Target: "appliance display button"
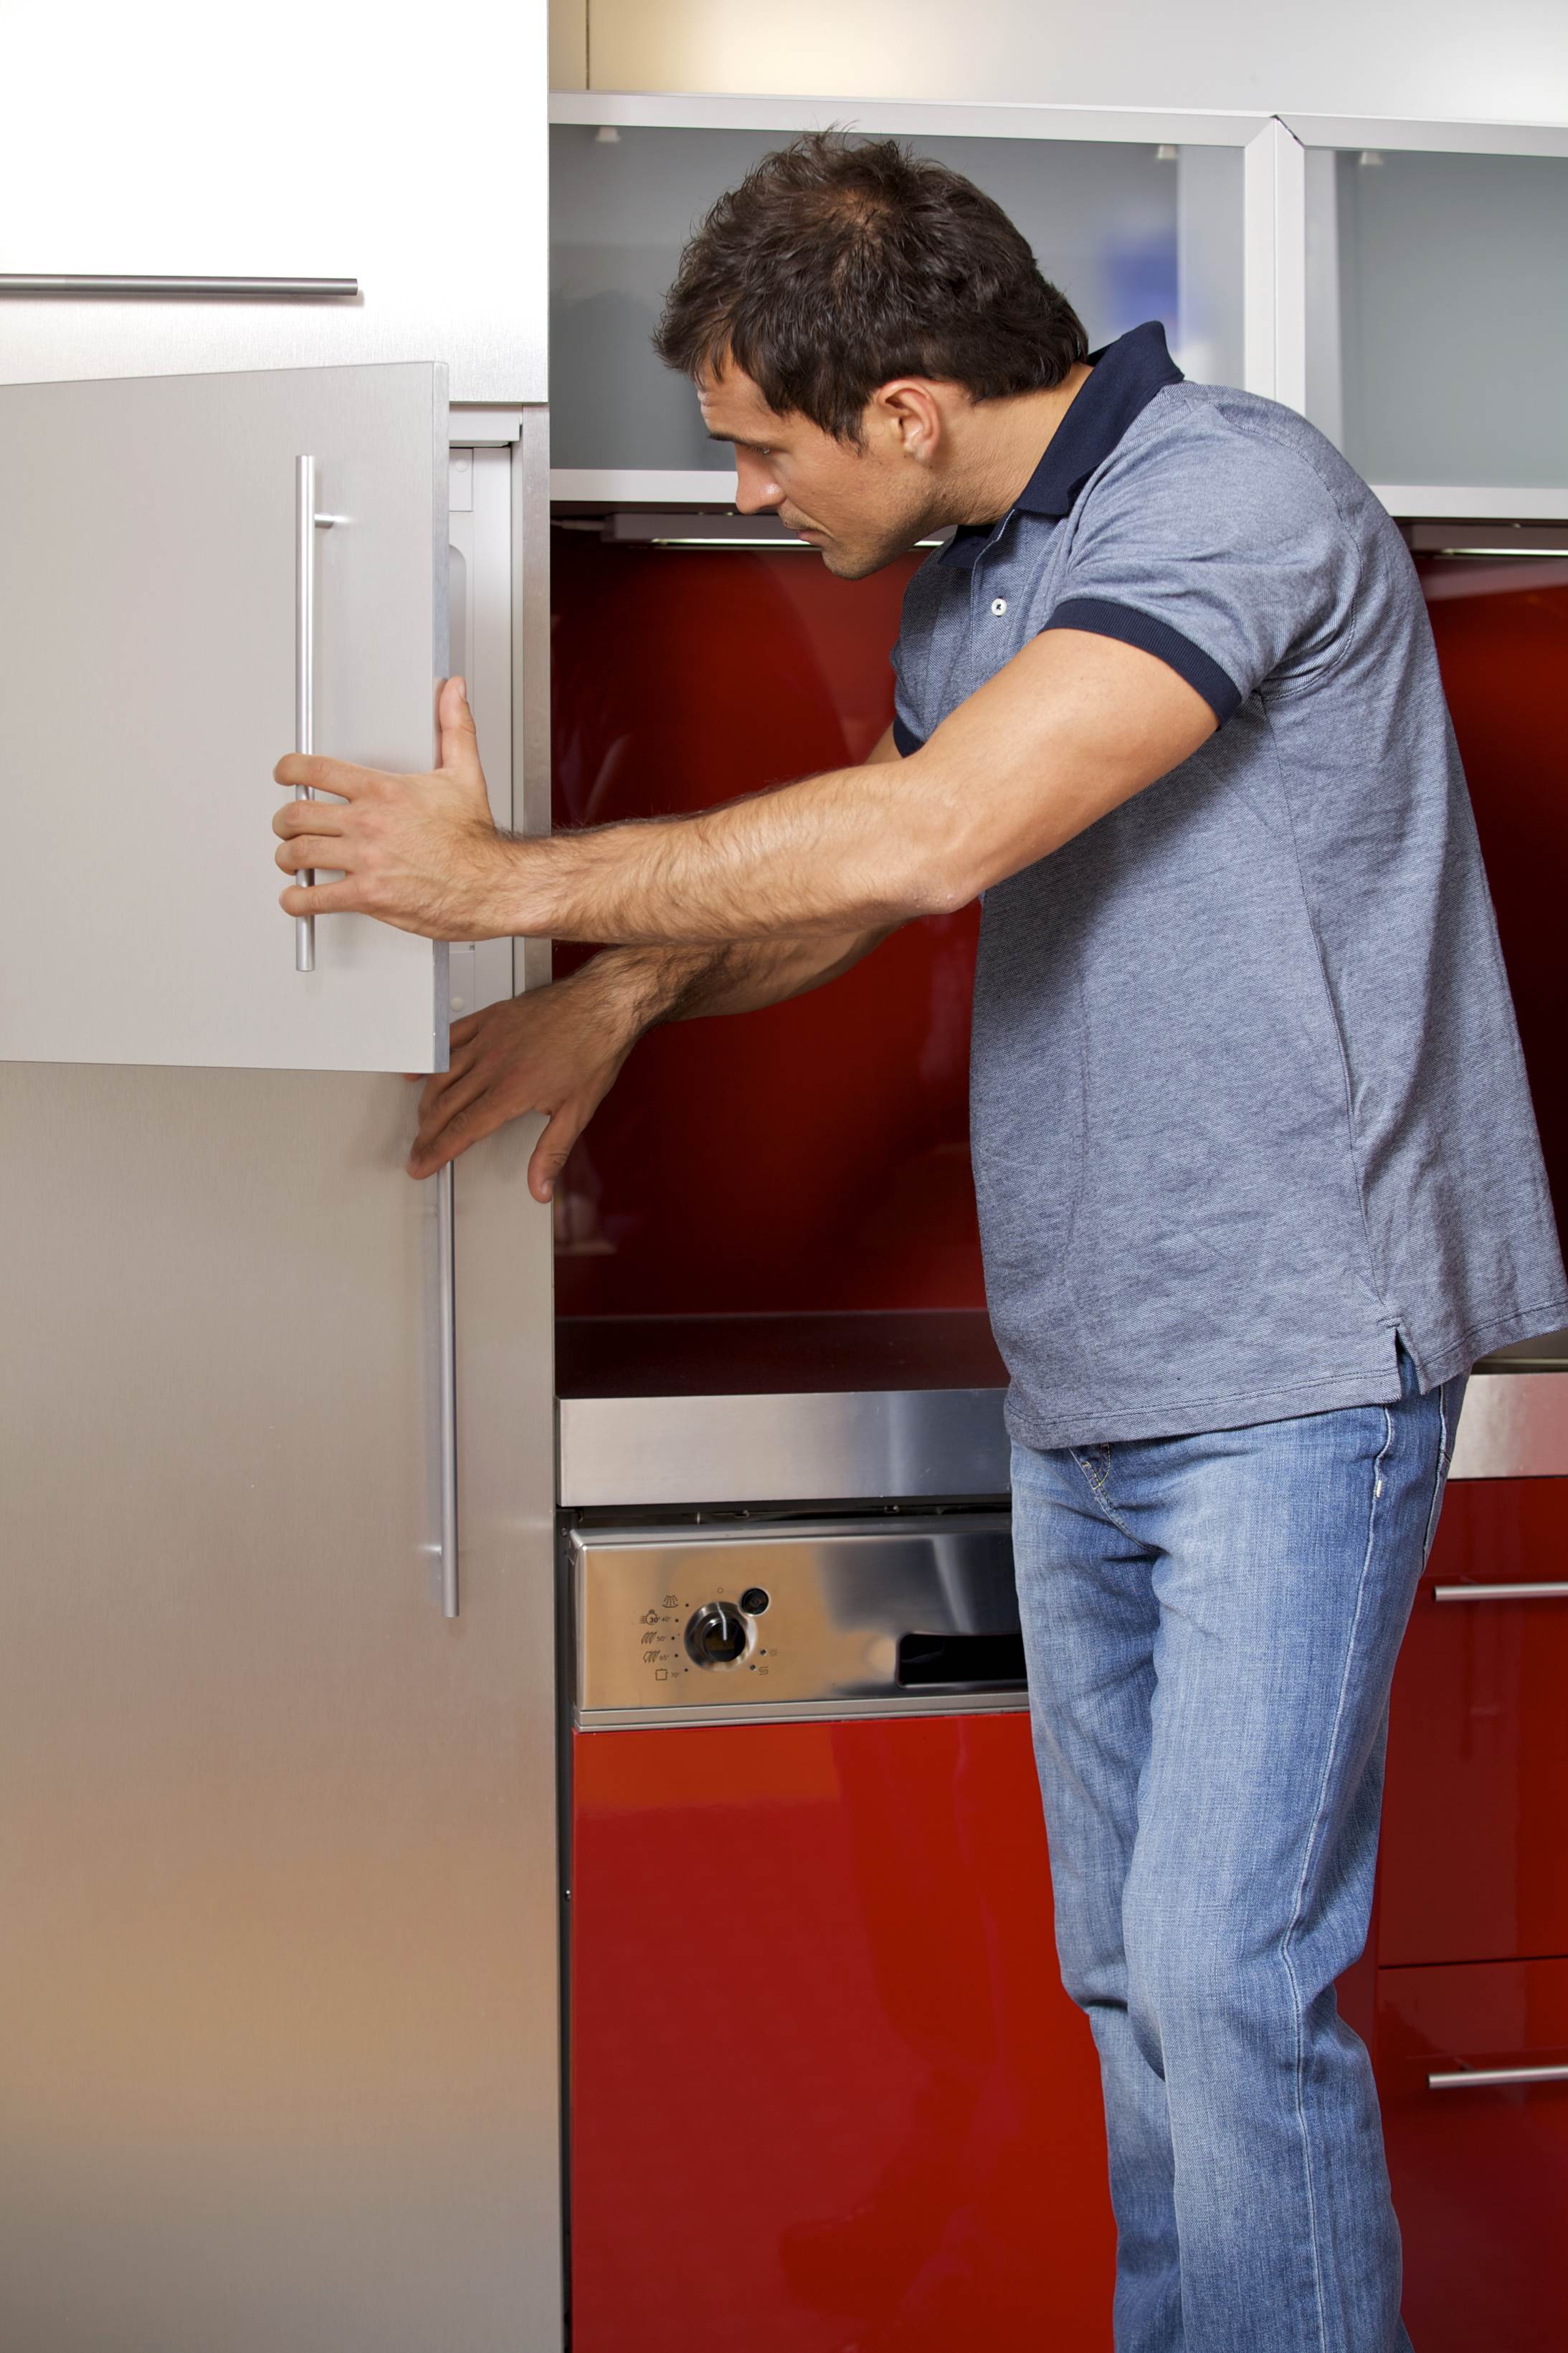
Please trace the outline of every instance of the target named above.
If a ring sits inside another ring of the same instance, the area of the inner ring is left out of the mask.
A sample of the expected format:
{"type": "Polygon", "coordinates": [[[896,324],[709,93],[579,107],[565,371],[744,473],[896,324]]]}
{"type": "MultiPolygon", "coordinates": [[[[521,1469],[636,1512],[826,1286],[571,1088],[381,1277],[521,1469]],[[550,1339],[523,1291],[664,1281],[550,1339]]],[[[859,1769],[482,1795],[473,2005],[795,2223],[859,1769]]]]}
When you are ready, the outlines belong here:
{"type": "Polygon", "coordinates": [[[769,1608],[770,1597],[766,1590],[759,1587],[752,1587],[743,1591],[740,1598],[740,1609],[751,1617],[760,1616],[769,1608]]]}

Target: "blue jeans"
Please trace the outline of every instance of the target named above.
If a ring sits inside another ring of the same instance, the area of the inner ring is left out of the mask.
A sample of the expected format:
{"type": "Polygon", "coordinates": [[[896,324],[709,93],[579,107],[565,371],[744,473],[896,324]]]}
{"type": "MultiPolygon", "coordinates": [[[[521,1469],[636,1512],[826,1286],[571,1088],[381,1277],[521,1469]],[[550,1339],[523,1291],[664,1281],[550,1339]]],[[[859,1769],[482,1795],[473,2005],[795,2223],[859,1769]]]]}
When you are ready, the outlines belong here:
{"type": "Polygon", "coordinates": [[[1399,2353],[1410,2344],[1399,2317],[1401,2263],[1369,2057],[1335,2010],[1334,1979],[1364,1948],[1372,1898],[1391,1674],[1437,1514],[1464,1381],[1420,1396],[1403,1352],[1401,1400],[1192,1437],[1014,1454],[1015,1549],[1064,1983],[1090,2021],[1100,2056],[1118,2241],[1116,2353],[1399,2353]]]}

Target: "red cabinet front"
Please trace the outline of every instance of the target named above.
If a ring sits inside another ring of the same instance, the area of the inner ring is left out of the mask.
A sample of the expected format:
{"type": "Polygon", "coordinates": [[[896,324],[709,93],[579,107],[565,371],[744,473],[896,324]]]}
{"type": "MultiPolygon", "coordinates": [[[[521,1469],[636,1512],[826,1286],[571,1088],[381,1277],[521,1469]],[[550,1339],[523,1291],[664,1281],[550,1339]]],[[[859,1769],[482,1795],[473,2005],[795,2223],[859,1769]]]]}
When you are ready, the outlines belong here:
{"type": "Polygon", "coordinates": [[[574,1738],[571,1990],[574,2343],[579,2353],[1108,2353],[1113,2249],[1097,2064],[1087,2025],[1062,1991],[1054,1948],[1046,1844],[1025,1716],[1008,1715],[598,1732],[574,1738]]]}
{"type": "Polygon", "coordinates": [[[1568,1599],[1438,1600],[1437,1587],[1568,1582],[1568,1479],[1467,1482],[1451,1486],[1395,1677],[1392,1711],[1377,1940],[1379,1960],[1385,1965],[1475,1961],[1568,1953],[1568,1872],[1563,1863],[1568,1810],[1568,1599]]]}
{"type": "Polygon", "coordinates": [[[1552,2353],[1568,2340],[1568,2262],[1563,2253],[1568,2211],[1568,2080],[1509,2086],[1434,2089],[1428,2078],[1469,2068],[1568,2066],[1568,1958],[1426,1968],[1383,1968],[1379,1973],[1379,2074],[1394,2200],[1405,2245],[1405,2318],[1418,2353],[1552,2353]]]}

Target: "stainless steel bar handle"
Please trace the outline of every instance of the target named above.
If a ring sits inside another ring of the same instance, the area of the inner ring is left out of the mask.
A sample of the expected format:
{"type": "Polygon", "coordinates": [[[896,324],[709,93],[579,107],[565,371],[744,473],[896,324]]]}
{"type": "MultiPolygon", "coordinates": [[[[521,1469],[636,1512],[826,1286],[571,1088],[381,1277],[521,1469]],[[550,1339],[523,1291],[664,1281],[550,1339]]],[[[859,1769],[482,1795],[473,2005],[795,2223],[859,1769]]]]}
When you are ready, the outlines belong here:
{"type": "Polygon", "coordinates": [[[91,298],[277,300],[357,300],[360,290],[356,278],[255,277],[240,276],[0,273],[0,295],[19,296],[58,295],[91,298]]]}
{"type": "Polygon", "coordinates": [[[1438,2091],[1568,2082],[1568,2063],[1449,2071],[1429,2073],[1426,2079],[1429,2090],[1438,2091]]]}
{"type": "Polygon", "coordinates": [[[439,1442],[440,1448],[440,1553],[443,1615],[450,1620],[458,1616],[458,1493],[455,1281],[455,1219],[454,1165],[449,1161],[437,1173],[437,1209],[440,1380],[439,1442]]]}
{"type": "Polygon", "coordinates": [[[1440,1585],[1434,1588],[1434,1599],[1440,1603],[1480,1601],[1550,1599],[1568,1599],[1568,1582],[1518,1582],[1473,1583],[1440,1585]]]}
{"type": "MultiPolygon", "coordinates": [[[[314,653],[316,587],[315,540],[316,520],[316,461],[313,456],[298,456],[296,462],[296,565],[295,752],[308,754],[314,750],[314,653]]],[[[308,915],[295,918],[295,970],[308,975],[315,970],[315,917],[308,915]]],[[[294,880],[308,888],[315,883],[314,870],[300,870],[294,880]]],[[[297,786],[296,800],[315,798],[310,786],[297,786]]]]}

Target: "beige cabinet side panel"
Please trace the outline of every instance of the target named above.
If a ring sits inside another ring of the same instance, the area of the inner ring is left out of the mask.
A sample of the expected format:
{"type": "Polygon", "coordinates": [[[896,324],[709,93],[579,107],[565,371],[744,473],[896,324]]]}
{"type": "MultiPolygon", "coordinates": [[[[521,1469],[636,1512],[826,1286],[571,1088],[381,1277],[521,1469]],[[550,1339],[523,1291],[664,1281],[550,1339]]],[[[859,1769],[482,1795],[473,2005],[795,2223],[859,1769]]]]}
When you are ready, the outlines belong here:
{"type": "Polygon", "coordinates": [[[6,1628],[0,1651],[0,2344],[63,2353],[549,2353],[561,2340],[548,1216],[526,1199],[516,1144],[481,1147],[458,1172],[458,1326],[464,1535],[461,1617],[444,1621],[434,1588],[432,1191],[403,1176],[411,1092],[395,1077],[14,1067],[0,1071],[0,1540],[6,1628]]]}

